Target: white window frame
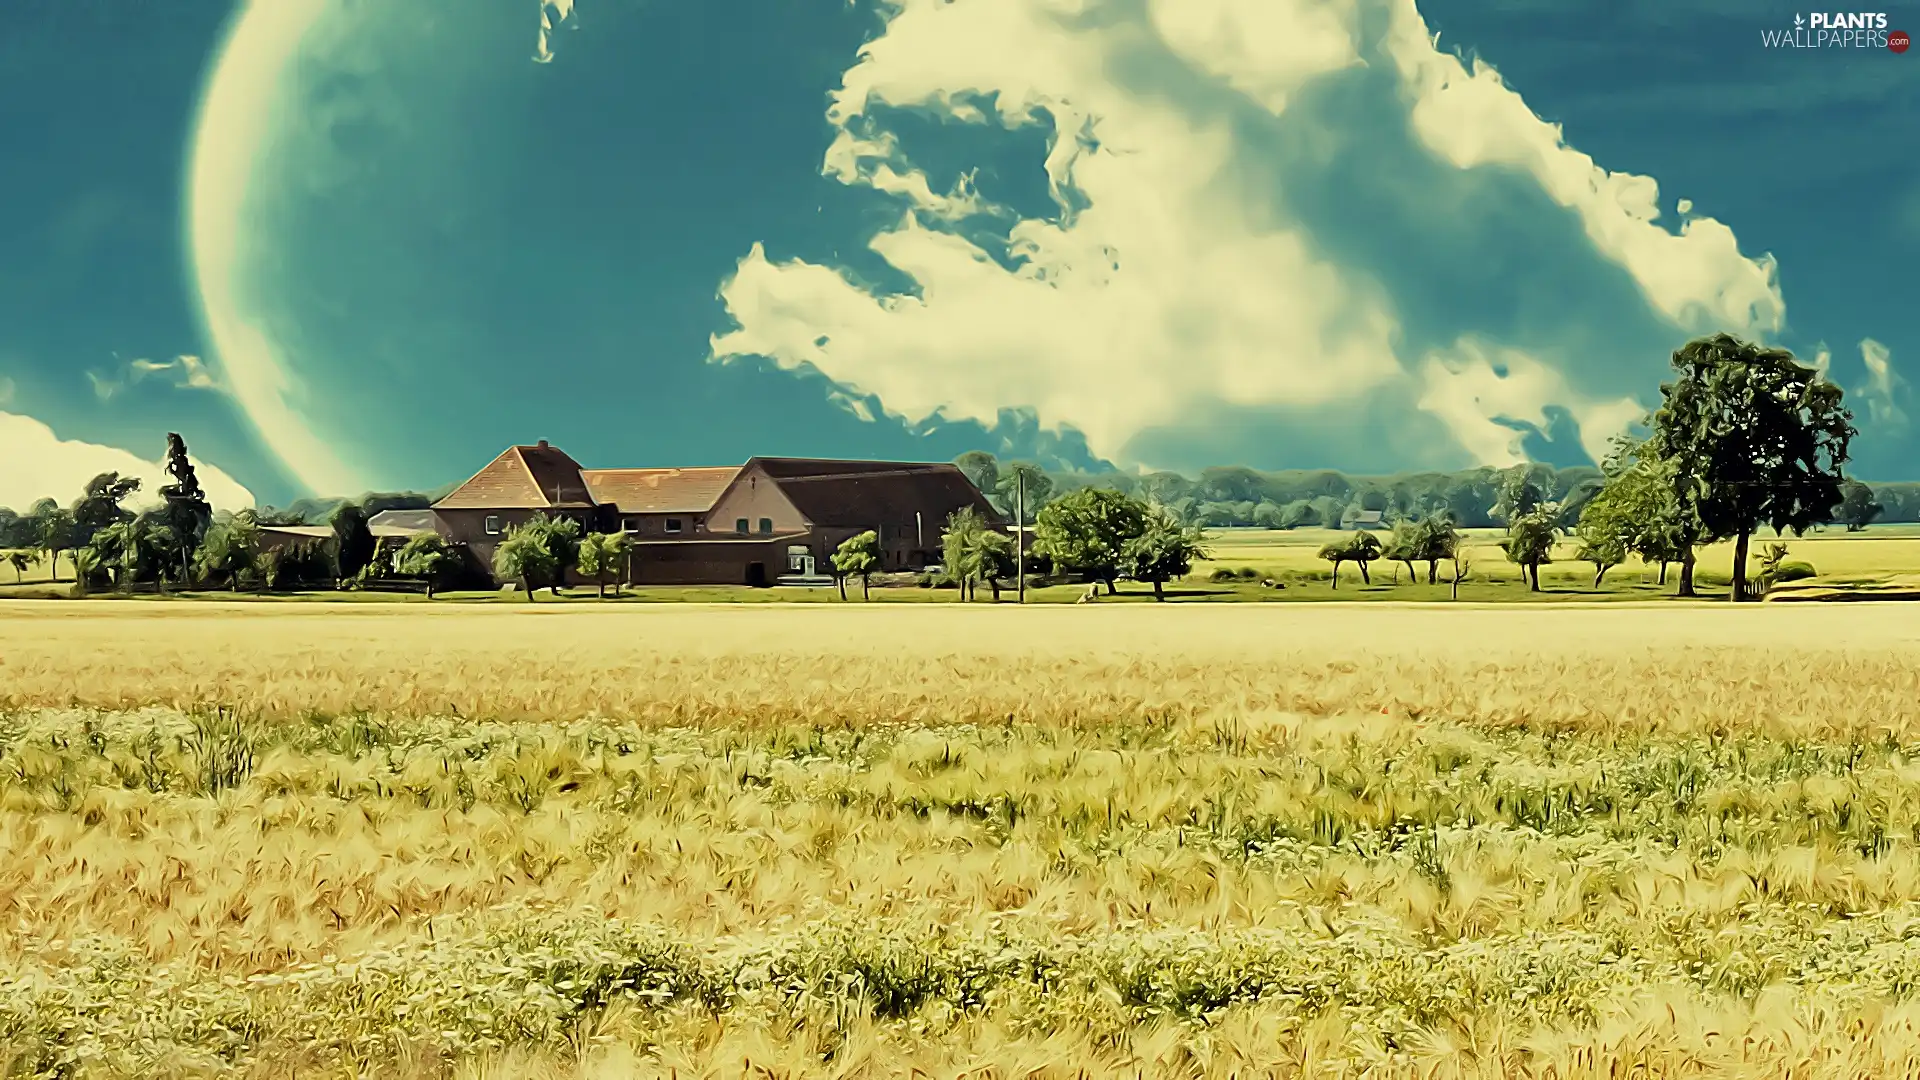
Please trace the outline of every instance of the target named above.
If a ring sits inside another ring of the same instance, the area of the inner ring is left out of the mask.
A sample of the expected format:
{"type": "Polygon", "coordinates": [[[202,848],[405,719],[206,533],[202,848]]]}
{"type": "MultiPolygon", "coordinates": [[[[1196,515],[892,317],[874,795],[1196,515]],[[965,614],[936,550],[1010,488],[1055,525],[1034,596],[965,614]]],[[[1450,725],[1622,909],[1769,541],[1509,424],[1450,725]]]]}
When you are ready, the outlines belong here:
{"type": "Polygon", "coordinates": [[[486,515],[483,524],[483,529],[486,535],[493,536],[501,535],[503,531],[500,515],[486,515]]]}
{"type": "Polygon", "coordinates": [[[684,524],[683,519],[675,517],[670,517],[665,520],[664,532],[668,534],[678,535],[684,531],[684,524]]]}

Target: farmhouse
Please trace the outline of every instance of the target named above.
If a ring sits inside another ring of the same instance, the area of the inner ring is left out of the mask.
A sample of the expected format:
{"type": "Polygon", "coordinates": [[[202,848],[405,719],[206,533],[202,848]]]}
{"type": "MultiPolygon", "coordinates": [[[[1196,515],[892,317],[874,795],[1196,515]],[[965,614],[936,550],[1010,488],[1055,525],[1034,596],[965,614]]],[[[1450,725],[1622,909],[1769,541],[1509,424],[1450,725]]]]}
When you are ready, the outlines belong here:
{"type": "Polygon", "coordinates": [[[819,577],[829,571],[831,553],[850,536],[873,530],[879,537],[884,571],[917,570],[935,562],[945,524],[952,513],[970,506],[995,527],[1005,527],[999,515],[959,469],[950,464],[756,457],[737,467],[701,468],[586,469],[563,451],[544,441],[511,447],[432,507],[438,533],[468,548],[482,567],[491,567],[494,551],[511,527],[539,515],[577,519],[587,532],[625,531],[632,540],[630,579],[637,584],[771,584],[780,579],[819,577]]]}

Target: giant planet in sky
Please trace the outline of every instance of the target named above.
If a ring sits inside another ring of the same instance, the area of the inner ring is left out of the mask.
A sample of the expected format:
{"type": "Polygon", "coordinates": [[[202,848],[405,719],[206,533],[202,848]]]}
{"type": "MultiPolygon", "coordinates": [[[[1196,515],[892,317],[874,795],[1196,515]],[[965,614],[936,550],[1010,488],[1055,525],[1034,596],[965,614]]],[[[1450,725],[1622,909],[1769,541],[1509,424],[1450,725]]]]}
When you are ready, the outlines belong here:
{"type": "Polygon", "coordinates": [[[190,151],[186,232],[208,337],[239,405],[295,478],[322,494],[460,480],[509,442],[551,438],[590,464],[717,464],[765,453],[903,452],[917,441],[902,425],[874,425],[835,401],[825,380],[708,363],[708,336],[725,325],[716,290],[754,243],[783,235],[808,244],[842,211],[820,205],[837,187],[820,176],[826,94],[873,23],[837,6],[803,15],[798,6],[755,1],[749,25],[729,25],[723,51],[698,13],[616,0],[599,4],[589,33],[532,0],[262,0],[241,6],[209,75],[190,151]]]}

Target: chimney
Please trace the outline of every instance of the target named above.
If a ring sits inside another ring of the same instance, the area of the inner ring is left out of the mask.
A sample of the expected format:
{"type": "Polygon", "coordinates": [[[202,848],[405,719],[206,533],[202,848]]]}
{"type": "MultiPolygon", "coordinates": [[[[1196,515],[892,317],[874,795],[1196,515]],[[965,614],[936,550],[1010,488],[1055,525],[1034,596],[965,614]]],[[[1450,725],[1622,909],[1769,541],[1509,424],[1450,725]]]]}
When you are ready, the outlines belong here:
{"type": "Polygon", "coordinates": [[[537,448],[545,449],[550,447],[548,441],[544,439],[540,439],[537,443],[537,448]]]}

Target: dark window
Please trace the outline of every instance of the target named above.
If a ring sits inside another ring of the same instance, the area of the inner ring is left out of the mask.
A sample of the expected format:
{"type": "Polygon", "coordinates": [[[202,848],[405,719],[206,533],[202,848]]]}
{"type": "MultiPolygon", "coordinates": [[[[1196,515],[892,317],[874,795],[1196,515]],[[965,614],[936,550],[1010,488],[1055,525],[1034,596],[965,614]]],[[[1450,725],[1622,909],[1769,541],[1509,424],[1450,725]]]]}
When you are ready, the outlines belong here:
{"type": "Polygon", "coordinates": [[[671,534],[677,534],[682,532],[683,528],[682,520],[678,518],[668,518],[665,523],[665,532],[671,534]]]}
{"type": "Polygon", "coordinates": [[[736,520],[736,532],[742,534],[746,534],[750,531],[749,526],[749,520],[745,518],[741,518],[736,520]]]}
{"type": "Polygon", "coordinates": [[[771,519],[762,517],[759,521],[759,532],[764,535],[771,535],[773,531],[773,523],[771,519]]]}
{"type": "Polygon", "coordinates": [[[497,535],[501,533],[501,520],[499,516],[495,515],[490,515],[485,518],[483,527],[486,535],[497,535]]]}
{"type": "Polygon", "coordinates": [[[625,532],[632,533],[638,533],[642,531],[642,519],[638,517],[626,517],[623,522],[623,528],[625,532]]]}

